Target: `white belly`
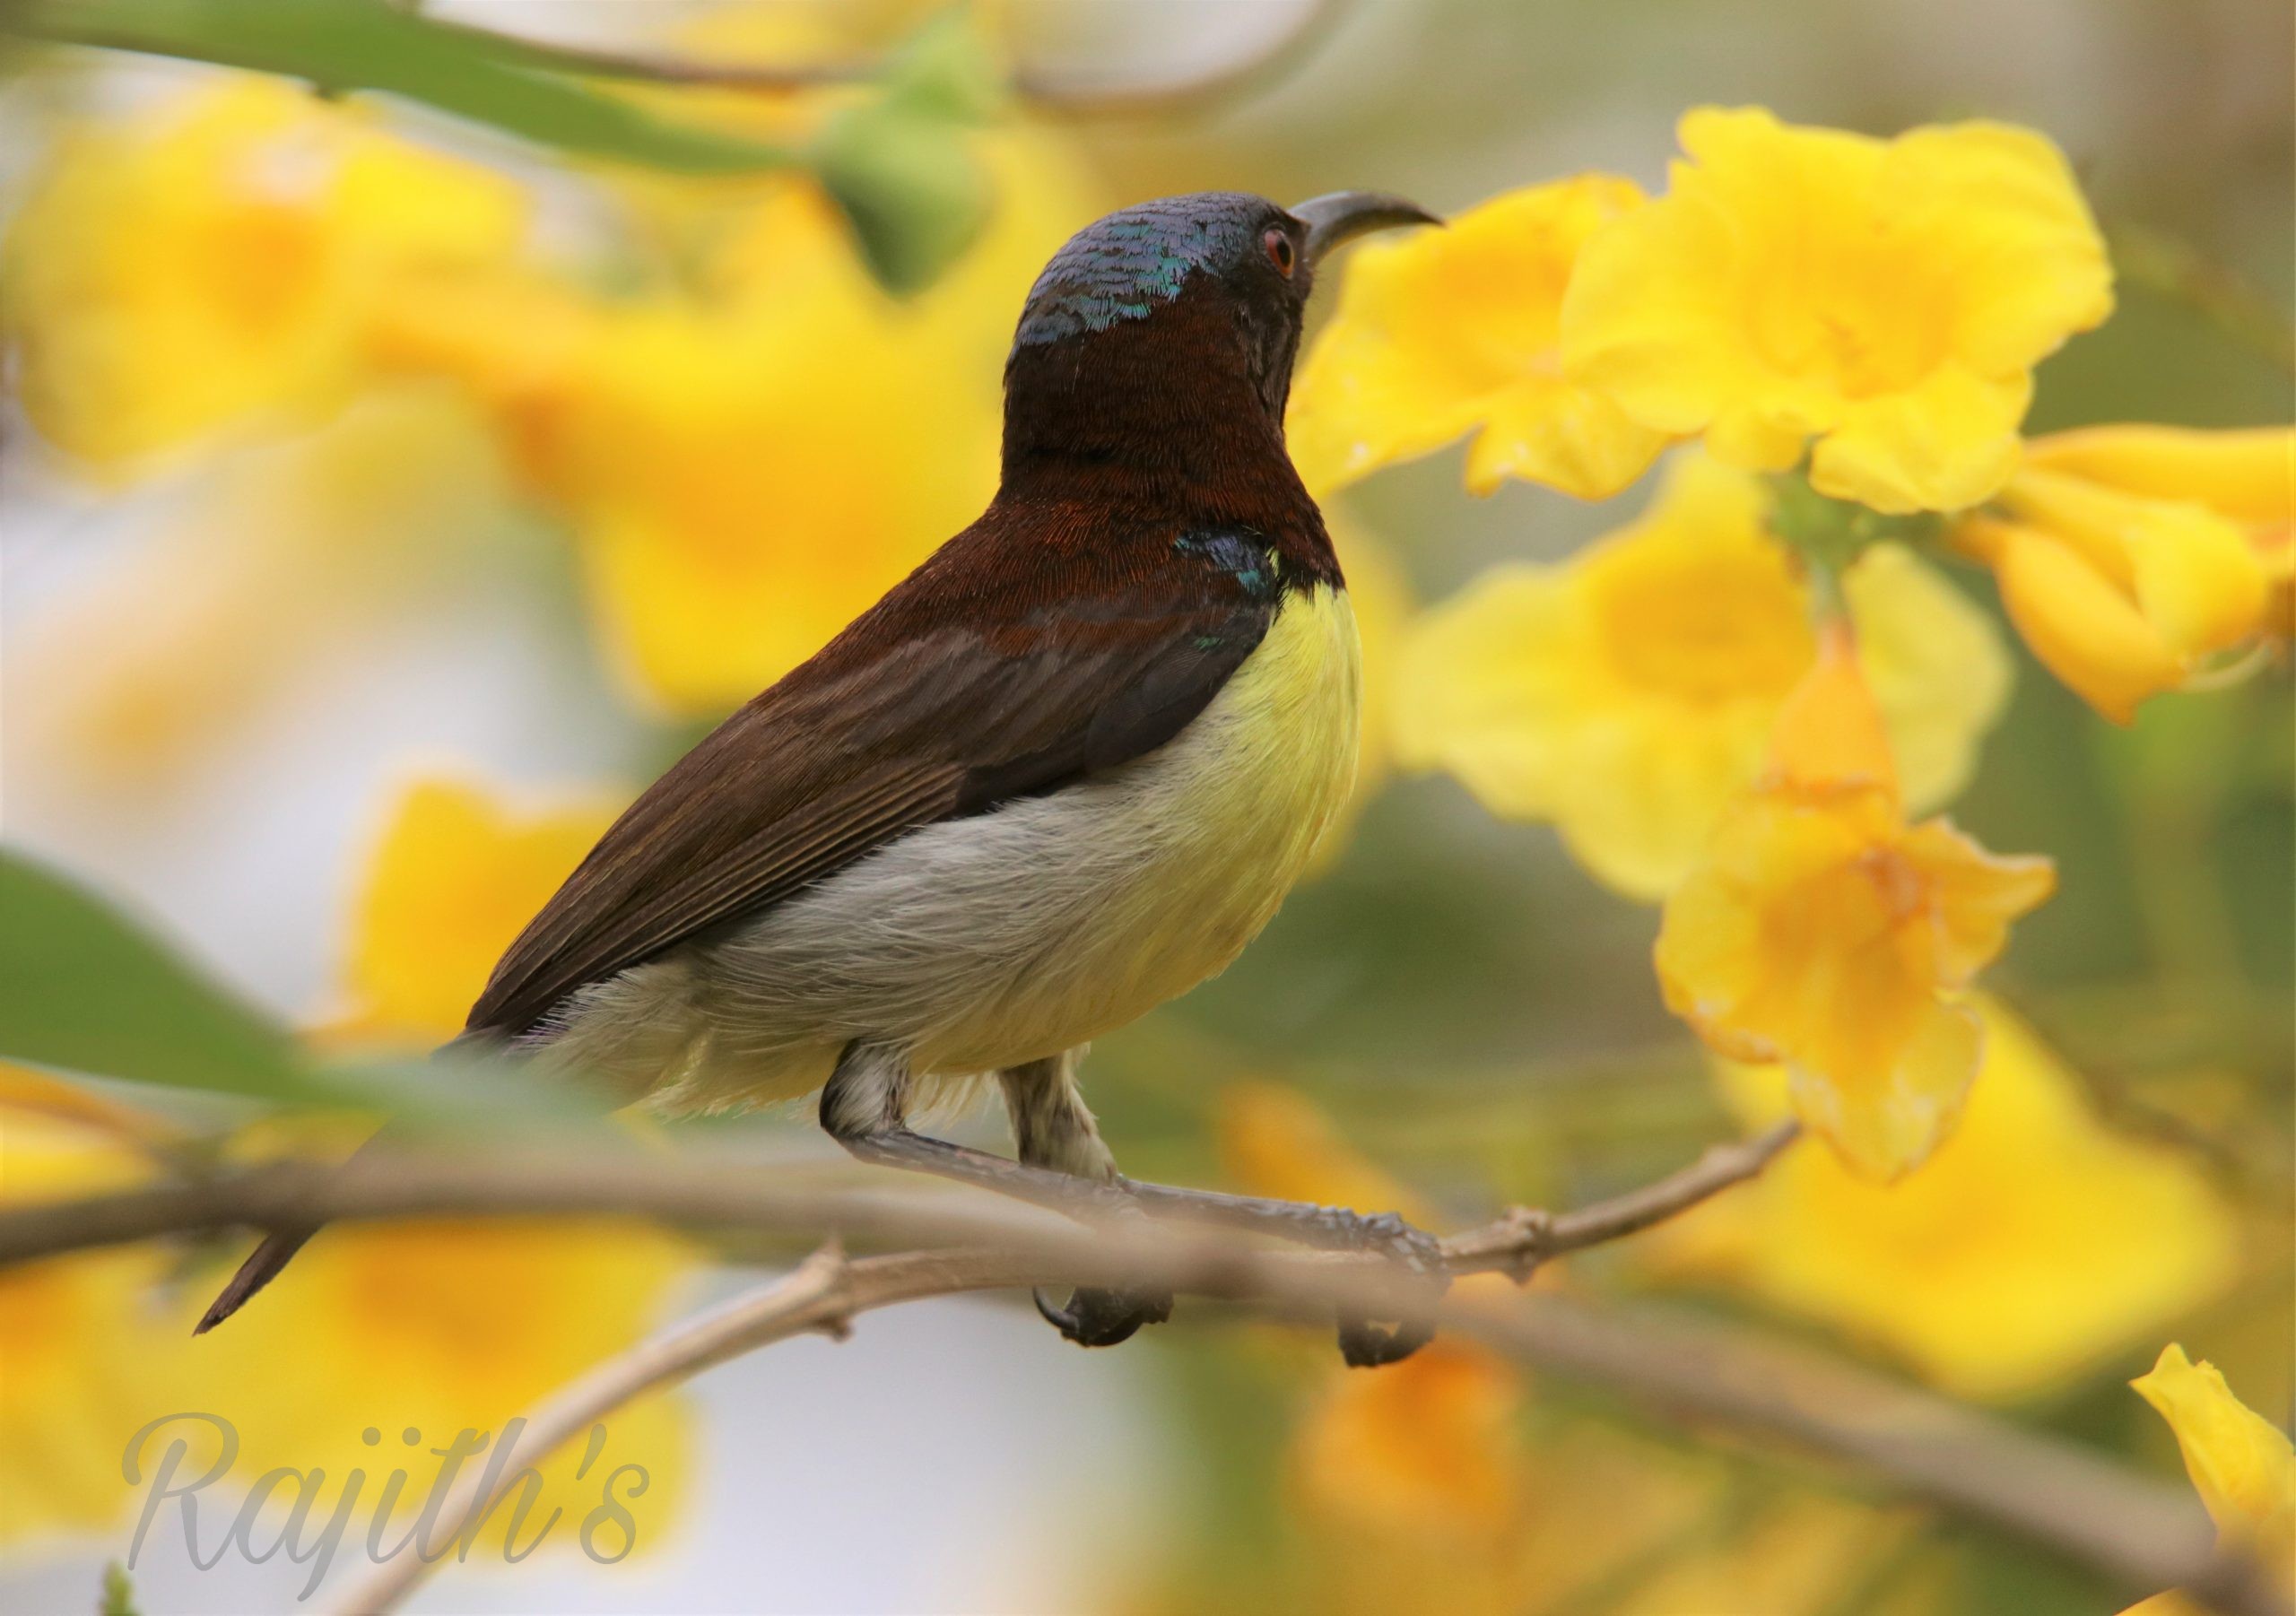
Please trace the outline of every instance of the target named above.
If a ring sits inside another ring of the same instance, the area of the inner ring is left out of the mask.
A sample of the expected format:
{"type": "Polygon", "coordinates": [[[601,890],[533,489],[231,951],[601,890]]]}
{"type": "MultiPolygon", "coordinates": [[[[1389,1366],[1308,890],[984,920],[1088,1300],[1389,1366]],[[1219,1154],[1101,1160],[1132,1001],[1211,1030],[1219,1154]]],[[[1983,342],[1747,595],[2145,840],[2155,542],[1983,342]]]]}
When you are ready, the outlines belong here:
{"type": "Polygon", "coordinates": [[[557,1041],[560,1052],[678,1109],[712,1109],[800,1095],[823,1082],[839,1050],[855,1038],[907,1045],[918,1075],[966,1076],[1049,1056],[1107,1033],[1222,969],[1272,917],[1352,783],[1360,691],[1356,629],[1344,591],[1290,594],[1265,639],[1202,714],[1165,746],[1105,776],[905,836],[725,938],[675,952],[579,995],[557,1041]]]}

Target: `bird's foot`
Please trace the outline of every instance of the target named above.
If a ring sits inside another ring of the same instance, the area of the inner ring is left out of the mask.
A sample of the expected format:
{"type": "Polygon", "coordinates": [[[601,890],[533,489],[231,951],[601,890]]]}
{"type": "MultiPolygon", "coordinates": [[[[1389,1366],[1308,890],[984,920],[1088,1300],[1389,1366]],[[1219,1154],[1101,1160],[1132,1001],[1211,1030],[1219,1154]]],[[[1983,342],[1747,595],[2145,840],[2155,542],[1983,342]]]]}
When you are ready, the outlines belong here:
{"type": "Polygon", "coordinates": [[[1167,1321],[1174,1300],[1170,1291],[1079,1287],[1073,1291],[1065,1307],[1055,1305],[1044,1287],[1031,1292],[1039,1315],[1056,1326],[1065,1339],[1085,1347],[1114,1346],[1130,1338],[1141,1326],[1167,1321]]]}
{"type": "Polygon", "coordinates": [[[1391,1212],[1373,1215],[1343,1212],[1351,1247],[1363,1253],[1382,1255],[1425,1290],[1425,1306],[1411,1310],[1391,1323],[1379,1323],[1361,1315],[1343,1310],[1336,1322],[1343,1360],[1351,1368],[1374,1368],[1401,1362],[1434,1338],[1433,1305],[1448,1288],[1449,1275],[1444,1264],[1439,1241],[1391,1212]]]}

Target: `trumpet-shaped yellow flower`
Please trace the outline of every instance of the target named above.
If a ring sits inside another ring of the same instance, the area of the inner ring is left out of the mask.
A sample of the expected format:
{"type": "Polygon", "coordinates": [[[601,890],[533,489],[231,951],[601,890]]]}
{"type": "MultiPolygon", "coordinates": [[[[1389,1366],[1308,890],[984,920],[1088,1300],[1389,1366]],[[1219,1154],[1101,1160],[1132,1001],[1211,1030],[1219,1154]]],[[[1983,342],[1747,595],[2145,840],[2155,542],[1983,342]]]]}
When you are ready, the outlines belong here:
{"type": "Polygon", "coordinates": [[[1605,395],[1562,378],[1557,325],[1574,264],[1588,237],[1644,200],[1631,180],[1592,174],[1509,193],[1450,220],[1446,227],[1356,248],[1335,314],[1303,363],[1288,413],[1290,450],[1311,489],[1335,489],[1380,466],[1427,453],[1472,430],[1466,485],[1488,494],[1509,475],[1544,482],[1584,498],[1604,498],[1632,483],[1664,446],[1665,436],[1633,421],[1605,395]]]}
{"type": "MultiPolygon", "coordinates": [[[[2220,1542],[2250,1554],[2287,1595],[2296,1595],[2296,1453],[2285,1433],[2241,1403],[2213,1364],[2190,1362],[2179,1343],[2164,1347],[2152,1371],[2131,1383],[2173,1429],[2189,1476],[2217,1529],[2220,1542]]],[[[2143,1603],[2127,1616],[2170,1616],[2197,1608],[2172,1593],[2143,1603]]]]}
{"type": "Polygon", "coordinates": [[[1031,276],[1067,233],[1092,216],[1097,201],[1064,148],[1031,136],[988,146],[983,163],[1001,198],[995,223],[941,282],[913,300],[895,300],[872,283],[832,206],[802,182],[784,177],[738,191],[678,192],[662,226],[697,256],[706,293],[662,291],[602,304],[532,277],[508,277],[400,313],[376,343],[397,367],[457,375],[497,410],[504,438],[535,491],[573,525],[602,633],[631,689],[671,713],[708,715],[738,704],[810,655],[983,508],[996,486],[1000,421],[997,369],[1031,276]]]}
{"type": "Polygon", "coordinates": [[[1783,125],[1766,110],[1702,109],[1685,114],[1667,195],[1610,225],[1587,243],[1563,302],[1561,341],[1566,377],[1608,395],[1645,427],[1669,434],[1701,433],[1720,457],[1752,468],[1787,469],[1809,452],[1811,482],[1822,492],[1892,513],[1970,507],[1996,491],[2015,466],[2033,366],[2074,334],[2101,323],[2111,308],[2110,269],[2101,239],[2061,154],[2038,134],[1987,122],[1918,128],[1892,140],[1783,125]]]}
{"type": "MultiPolygon", "coordinates": [[[[1766,741],[1787,694],[1814,660],[1807,586],[1763,526],[1768,497],[1762,480],[1693,453],[1680,460],[1644,517],[1557,566],[1518,565],[1493,572],[1422,619],[1405,647],[1396,703],[1397,754],[1405,766],[1446,768],[1499,815],[1553,821],[1575,856],[1605,883],[1631,897],[1655,901],[1687,874],[1730,802],[1756,778],[1766,741]]],[[[1879,700],[1914,804],[1930,807],[1958,791],[2008,693],[2011,666],[1988,619],[1906,549],[1874,547],[1848,574],[1844,590],[1859,630],[1860,661],[1879,700]]]]}
{"type": "Polygon", "coordinates": [[[2025,465],[1988,508],[1956,525],[1957,542],[1995,569],[2006,610],[2039,660],[2105,716],[2126,724],[2144,698],[2186,683],[2206,658],[2265,631],[2276,614],[2271,600],[2296,568],[2296,430],[2277,428],[2217,433],[2135,425],[2088,429],[2033,440],[2025,465]]]}
{"type": "Polygon", "coordinates": [[[1846,623],[1834,623],[1777,722],[1770,775],[1726,812],[1700,863],[1665,901],[1655,957],[1666,1003],[1717,1051],[1735,1059],[1787,1064],[1797,1112],[1864,1175],[1889,1179],[1921,1163],[1952,1127],[1980,1057],[1981,1024],[1960,995],[2005,945],[2010,923],[2044,900],[2055,883],[2048,859],[1996,857],[1941,819],[1909,826],[1902,814],[1882,716],[1857,667],[1846,623]]]}
{"type": "MultiPolygon", "coordinates": [[[[1921,1172],[1886,1186],[1858,1177],[1828,1151],[1790,1151],[1756,1182],[1706,1205],[1656,1236],[1650,1255],[1662,1268],[1732,1280],[1781,1308],[1831,1324],[1901,1355],[1932,1382],[1961,1396],[2005,1399],[2046,1390],[2212,1300],[2234,1279],[2239,1256],[2237,1219],[2201,1175],[2174,1151],[2116,1135],[2096,1115],[2077,1079],[2031,1030],[1998,1004],[1980,1001],[1985,1056],[1959,1125],[1921,1172]]],[[[1764,1125],[1789,1109],[1788,1078],[1783,1068],[1730,1066],[1722,1071],[1725,1097],[1750,1126],[1764,1125]]]]}
{"type": "Polygon", "coordinates": [[[672,712],[709,713],[737,704],[810,655],[983,507],[995,484],[996,417],[974,378],[951,366],[935,336],[825,284],[813,295],[710,313],[680,302],[614,309],[600,324],[551,409],[548,491],[574,521],[593,599],[617,663],[635,689],[672,712]]]}
{"type": "Polygon", "coordinates": [[[360,376],[364,327],[384,307],[440,279],[505,261],[525,235],[528,207],[519,187],[498,174],[396,140],[360,110],[325,103],[278,80],[232,76],[66,139],[14,223],[6,247],[6,323],[22,352],[21,394],[32,423],[56,446],[98,470],[126,474],[182,446],[265,412],[322,409],[345,397],[360,376]]]}
{"type": "Polygon", "coordinates": [[[591,797],[535,812],[516,811],[477,786],[432,778],[410,786],[394,806],[355,899],[352,945],[344,977],[350,1005],[338,1030],[366,1038],[432,1044],[458,1032],[496,960],[610,824],[618,810],[613,803],[591,797]]]}

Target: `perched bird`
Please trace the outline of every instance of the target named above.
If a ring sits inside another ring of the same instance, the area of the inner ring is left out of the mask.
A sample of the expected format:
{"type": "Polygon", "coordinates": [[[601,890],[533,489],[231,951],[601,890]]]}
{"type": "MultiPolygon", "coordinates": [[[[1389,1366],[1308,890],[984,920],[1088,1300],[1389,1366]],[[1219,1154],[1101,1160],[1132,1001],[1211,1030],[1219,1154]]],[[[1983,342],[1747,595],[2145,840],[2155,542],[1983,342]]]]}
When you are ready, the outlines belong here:
{"type": "MultiPolygon", "coordinates": [[[[1273,916],[1352,782],[1359,699],[1357,630],[1325,524],[1286,455],[1283,413],[1317,266],[1338,244],[1372,230],[1436,221],[1408,202],[1344,192],[1285,210],[1255,195],[1212,192],[1123,209],[1083,230],[1056,254],[1029,294],[1006,365],[1001,486],[987,509],[821,651],[727,719],[637,799],[506,952],[459,1038],[580,1069],[666,1111],[712,1111],[821,1093],[822,1125],[856,1154],[1048,1197],[1047,1174],[1115,1182],[1117,1169],[1076,1087],[1083,1047],[1223,969],[1273,916]],[[1020,1165],[915,1134],[907,1118],[942,1085],[992,1073],[1004,1090],[1020,1165]]],[[[1074,1340],[1105,1345],[1163,1316],[1170,1298],[1086,1290],[1046,1313],[1074,1340]]],[[[251,1257],[200,1325],[219,1323],[279,1270],[309,1231],[281,1230],[251,1257]]]]}

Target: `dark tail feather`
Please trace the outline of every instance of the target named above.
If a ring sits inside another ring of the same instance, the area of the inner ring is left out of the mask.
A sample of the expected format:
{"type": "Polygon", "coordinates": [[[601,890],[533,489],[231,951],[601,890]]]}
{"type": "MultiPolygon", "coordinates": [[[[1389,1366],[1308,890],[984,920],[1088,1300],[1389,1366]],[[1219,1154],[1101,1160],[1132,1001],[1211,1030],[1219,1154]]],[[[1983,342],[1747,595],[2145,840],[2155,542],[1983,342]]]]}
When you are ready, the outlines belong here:
{"type": "Polygon", "coordinates": [[[275,1277],[317,1230],[315,1227],[272,1233],[248,1257],[195,1326],[194,1335],[203,1334],[235,1314],[245,1303],[275,1277]]]}
{"type": "MultiPolygon", "coordinates": [[[[289,1263],[322,1226],[315,1224],[271,1232],[246,1259],[194,1328],[195,1336],[205,1334],[237,1313],[250,1299],[266,1286],[289,1263]]],[[[460,1049],[484,1049],[497,1047],[503,1041],[499,1032],[468,1028],[433,1054],[460,1049]]],[[[379,1141],[394,1134],[394,1127],[388,1123],[361,1145],[346,1161],[353,1160],[379,1141]]]]}

